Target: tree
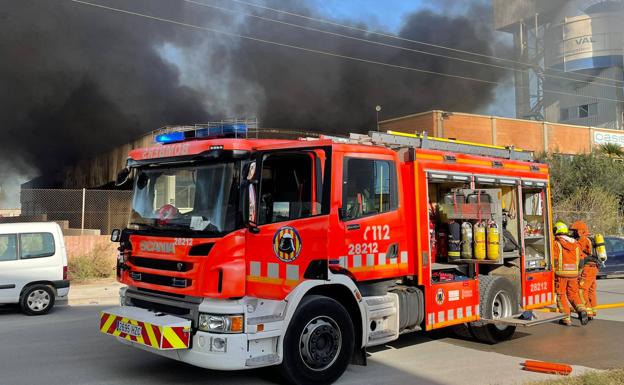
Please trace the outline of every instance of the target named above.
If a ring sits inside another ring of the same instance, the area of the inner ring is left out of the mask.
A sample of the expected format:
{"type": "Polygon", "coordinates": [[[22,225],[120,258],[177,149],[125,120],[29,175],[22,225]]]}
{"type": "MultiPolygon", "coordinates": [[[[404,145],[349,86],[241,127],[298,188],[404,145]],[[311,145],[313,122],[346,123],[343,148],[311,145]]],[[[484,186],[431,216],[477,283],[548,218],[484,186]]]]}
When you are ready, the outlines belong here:
{"type": "Polygon", "coordinates": [[[578,220],[583,220],[588,224],[590,231],[594,233],[598,232],[604,234],[618,234],[620,230],[619,211],[619,200],[617,196],[599,187],[581,187],[570,196],[563,200],[555,203],[553,209],[554,221],[561,220],[569,225],[578,220]]]}
{"type": "Polygon", "coordinates": [[[612,223],[612,215],[616,216],[616,224],[623,216],[624,210],[624,163],[620,159],[595,153],[577,155],[545,154],[540,156],[540,161],[549,164],[551,179],[551,192],[556,219],[559,214],[565,221],[580,219],[592,221],[594,229],[598,229],[607,233],[615,234],[621,226],[612,223]],[[614,204],[603,210],[597,202],[593,200],[594,195],[614,204]],[[599,225],[602,220],[605,224],[599,225]]]}

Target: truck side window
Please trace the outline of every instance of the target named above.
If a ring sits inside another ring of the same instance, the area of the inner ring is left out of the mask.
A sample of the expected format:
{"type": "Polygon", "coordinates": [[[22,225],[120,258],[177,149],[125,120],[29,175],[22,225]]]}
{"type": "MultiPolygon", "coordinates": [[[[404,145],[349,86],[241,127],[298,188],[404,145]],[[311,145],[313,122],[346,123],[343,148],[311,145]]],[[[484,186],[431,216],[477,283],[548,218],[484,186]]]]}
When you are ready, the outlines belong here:
{"type": "Polygon", "coordinates": [[[392,161],[354,158],[345,158],[343,177],[343,220],[349,220],[390,211],[397,209],[397,182],[395,165],[392,161]]]}
{"type": "Polygon", "coordinates": [[[279,153],[267,155],[262,162],[258,225],[285,221],[308,217],[320,212],[321,198],[315,195],[313,179],[313,168],[316,163],[314,154],[308,152],[298,152],[294,153],[279,153]]]}
{"type": "Polygon", "coordinates": [[[55,245],[53,235],[50,233],[26,233],[19,235],[20,241],[20,259],[28,259],[48,257],[55,254],[55,245]]]}
{"type": "Polygon", "coordinates": [[[5,261],[11,261],[17,259],[16,234],[0,234],[0,262],[5,261]]]}

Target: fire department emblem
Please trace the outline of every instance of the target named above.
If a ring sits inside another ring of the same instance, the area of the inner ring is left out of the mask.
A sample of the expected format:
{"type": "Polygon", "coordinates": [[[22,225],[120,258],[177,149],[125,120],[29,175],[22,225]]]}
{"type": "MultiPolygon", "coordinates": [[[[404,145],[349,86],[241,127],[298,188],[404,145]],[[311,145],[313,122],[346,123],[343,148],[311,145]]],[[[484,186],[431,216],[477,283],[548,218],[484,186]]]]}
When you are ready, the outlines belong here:
{"type": "Polygon", "coordinates": [[[439,288],[436,293],[435,300],[438,305],[442,305],[443,304],[445,299],[445,295],[443,289],[441,288],[439,288]]]}
{"type": "Polygon", "coordinates": [[[286,226],[279,229],[275,234],[273,241],[274,253],[278,259],[284,262],[293,262],[298,256],[302,247],[301,239],[298,233],[294,228],[286,226]]]}

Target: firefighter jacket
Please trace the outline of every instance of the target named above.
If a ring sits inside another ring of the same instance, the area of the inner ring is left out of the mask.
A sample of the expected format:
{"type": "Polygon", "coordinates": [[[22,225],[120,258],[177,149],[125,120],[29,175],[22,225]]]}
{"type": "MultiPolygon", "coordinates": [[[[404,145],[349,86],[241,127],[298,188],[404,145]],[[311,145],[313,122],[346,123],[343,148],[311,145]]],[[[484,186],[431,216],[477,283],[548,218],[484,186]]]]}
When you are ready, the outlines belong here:
{"type": "Polygon", "coordinates": [[[553,246],[553,252],[555,272],[555,276],[566,277],[577,277],[579,273],[579,264],[582,252],[580,245],[573,238],[566,236],[560,236],[556,236],[553,246]]]}

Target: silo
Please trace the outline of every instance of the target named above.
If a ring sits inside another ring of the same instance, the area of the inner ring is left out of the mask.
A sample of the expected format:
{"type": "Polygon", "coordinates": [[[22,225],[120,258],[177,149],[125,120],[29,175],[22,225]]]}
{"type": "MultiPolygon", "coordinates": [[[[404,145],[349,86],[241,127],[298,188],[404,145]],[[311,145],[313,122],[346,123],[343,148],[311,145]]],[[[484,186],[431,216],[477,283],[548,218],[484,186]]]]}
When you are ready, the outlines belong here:
{"type": "Polygon", "coordinates": [[[624,1],[591,1],[585,0],[568,2],[556,12],[546,29],[544,39],[544,59],[547,77],[544,82],[544,116],[546,120],[573,124],[622,129],[622,88],[624,79],[622,74],[624,41],[624,1]]]}
{"type": "Polygon", "coordinates": [[[592,1],[588,0],[494,0],[494,24],[496,29],[512,33],[514,37],[515,60],[526,64],[517,66],[525,71],[516,71],[515,78],[517,116],[522,118],[533,117],[555,122],[610,128],[623,129],[623,96],[624,79],[622,71],[624,52],[624,0],[592,1]]]}

